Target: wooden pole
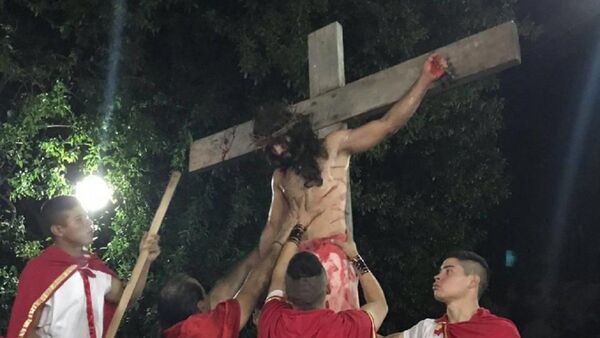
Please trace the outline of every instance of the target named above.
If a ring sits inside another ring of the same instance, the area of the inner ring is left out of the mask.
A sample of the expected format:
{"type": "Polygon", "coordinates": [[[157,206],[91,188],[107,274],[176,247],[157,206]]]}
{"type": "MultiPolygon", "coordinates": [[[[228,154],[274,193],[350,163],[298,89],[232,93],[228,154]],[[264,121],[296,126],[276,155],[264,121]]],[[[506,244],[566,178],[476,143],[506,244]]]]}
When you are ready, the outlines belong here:
{"type": "MultiPolygon", "coordinates": [[[[148,259],[148,251],[145,250],[140,253],[130,279],[123,293],[109,327],[105,335],[106,338],[113,338],[115,337],[121,321],[128,306],[135,288],[141,275],[142,270],[148,259]]],[[[171,175],[170,180],[164,193],[149,230],[148,231],[148,235],[157,234],[159,230],[167,210],[181,176],[180,171],[174,171],[171,175]]]]}

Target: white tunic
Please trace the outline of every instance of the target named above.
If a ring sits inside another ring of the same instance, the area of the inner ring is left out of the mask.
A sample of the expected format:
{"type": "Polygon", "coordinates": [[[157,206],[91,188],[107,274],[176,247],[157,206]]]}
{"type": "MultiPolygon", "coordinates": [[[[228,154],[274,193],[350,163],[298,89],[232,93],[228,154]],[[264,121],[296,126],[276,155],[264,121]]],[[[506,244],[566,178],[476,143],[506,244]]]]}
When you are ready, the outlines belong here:
{"type": "MultiPolygon", "coordinates": [[[[84,286],[84,282],[80,272],[75,271],[55,292],[44,305],[36,332],[42,338],[50,337],[59,338],[75,337],[88,338],[90,337],[89,333],[84,286]]],[[[89,277],[90,287],[90,291],[94,316],[96,336],[101,338],[103,333],[103,315],[105,296],[110,290],[112,276],[103,272],[95,270],[91,270],[95,275],[95,277],[89,277]]]]}
{"type": "Polygon", "coordinates": [[[424,319],[418,323],[410,329],[403,332],[403,338],[438,338],[443,337],[443,333],[440,333],[440,335],[435,335],[434,332],[436,328],[437,324],[434,319],[424,319]]]}

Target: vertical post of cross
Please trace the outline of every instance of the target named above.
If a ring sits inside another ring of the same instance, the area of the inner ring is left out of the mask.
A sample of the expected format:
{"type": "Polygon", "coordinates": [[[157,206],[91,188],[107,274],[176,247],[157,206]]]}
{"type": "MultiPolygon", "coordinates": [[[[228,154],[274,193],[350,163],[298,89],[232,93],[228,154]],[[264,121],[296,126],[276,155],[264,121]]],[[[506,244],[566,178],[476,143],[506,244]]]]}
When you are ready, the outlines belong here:
{"type": "MultiPolygon", "coordinates": [[[[334,22],[308,35],[308,56],[309,78],[309,88],[310,98],[316,97],[325,93],[339,88],[345,86],[343,35],[342,27],[338,22],[334,22]]],[[[349,163],[348,162],[347,179],[346,220],[349,238],[353,237],[352,209],[350,183],[349,163]]],[[[346,123],[338,123],[318,131],[319,137],[324,137],[333,131],[347,128],[346,123]]]]}

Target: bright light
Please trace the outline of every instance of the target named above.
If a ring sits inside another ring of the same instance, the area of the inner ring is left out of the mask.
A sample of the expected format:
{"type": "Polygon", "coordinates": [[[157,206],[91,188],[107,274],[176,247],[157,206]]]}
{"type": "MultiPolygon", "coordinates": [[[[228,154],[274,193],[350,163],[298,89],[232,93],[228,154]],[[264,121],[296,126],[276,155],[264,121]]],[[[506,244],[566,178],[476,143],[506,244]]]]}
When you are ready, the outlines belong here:
{"type": "Polygon", "coordinates": [[[75,190],[76,190],[75,195],[81,204],[83,208],[90,212],[96,211],[104,207],[111,200],[113,191],[101,177],[94,175],[89,175],[79,182],[77,184],[75,190]]]}

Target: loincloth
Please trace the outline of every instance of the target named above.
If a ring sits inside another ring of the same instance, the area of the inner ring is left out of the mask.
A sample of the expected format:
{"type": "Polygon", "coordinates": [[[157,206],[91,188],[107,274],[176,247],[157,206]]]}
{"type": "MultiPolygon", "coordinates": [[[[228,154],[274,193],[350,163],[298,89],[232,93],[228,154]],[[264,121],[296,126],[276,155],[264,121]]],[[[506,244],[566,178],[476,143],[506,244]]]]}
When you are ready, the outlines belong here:
{"type": "Polygon", "coordinates": [[[346,310],[359,308],[358,287],[358,278],[351,264],[342,249],[333,243],[334,240],[345,242],[348,237],[344,234],[339,234],[328,237],[309,240],[301,242],[300,247],[300,251],[308,251],[314,253],[319,259],[323,265],[328,277],[330,292],[326,298],[326,307],[336,312],[346,310]]]}

